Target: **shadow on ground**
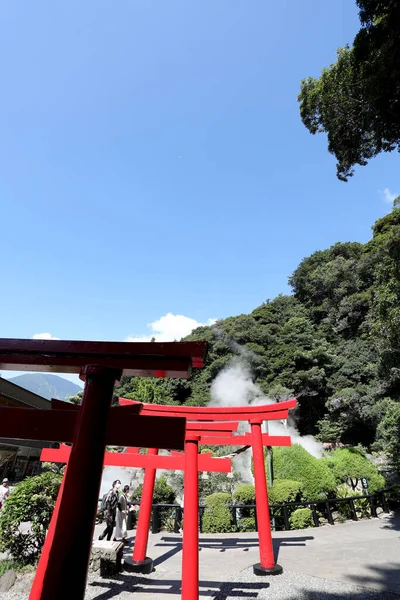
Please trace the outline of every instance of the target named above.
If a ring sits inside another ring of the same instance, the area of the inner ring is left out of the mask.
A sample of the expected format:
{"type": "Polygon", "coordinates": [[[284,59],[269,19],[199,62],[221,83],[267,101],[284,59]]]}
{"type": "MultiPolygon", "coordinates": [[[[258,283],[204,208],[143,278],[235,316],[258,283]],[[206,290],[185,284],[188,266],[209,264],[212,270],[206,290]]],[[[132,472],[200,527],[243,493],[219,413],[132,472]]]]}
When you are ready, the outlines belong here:
{"type": "MultiPolygon", "coordinates": [[[[199,543],[199,548],[200,554],[202,549],[213,549],[223,553],[229,550],[240,550],[245,552],[252,548],[256,549],[259,545],[258,540],[254,538],[236,538],[234,536],[227,538],[211,538],[201,539],[199,543]]],[[[182,550],[182,540],[175,537],[164,537],[154,546],[160,548],[160,547],[171,548],[166,553],[154,560],[154,567],[158,566],[182,550]]],[[[307,542],[313,540],[314,536],[308,536],[299,535],[291,537],[275,538],[273,540],[275,559],[278,562],[279,551],[281,546],[305,546],[307,542]]]]}
{"type": "MultiPolygon", "coordinates": [[[[157,579],[121,574],[116,577],[112,583],[108,583],[103,581],[96,581],[89,585],[102,588],[107,588],[104,592],[96,596],[96,600],[110,600],[117,597],[121,593],[125,591],[149,594],[149,597],[159,598],[159,594],[181,595],[181,580],[157,579]]],[[[257,583],[233,582],[199,581],[199,597],[205,597],[214,598],[218,597],[218,600],[226,600],[229,598],[250,598],[257,599],[260,590],[268,588],[269,583],[264,581],[257,583]]]]}

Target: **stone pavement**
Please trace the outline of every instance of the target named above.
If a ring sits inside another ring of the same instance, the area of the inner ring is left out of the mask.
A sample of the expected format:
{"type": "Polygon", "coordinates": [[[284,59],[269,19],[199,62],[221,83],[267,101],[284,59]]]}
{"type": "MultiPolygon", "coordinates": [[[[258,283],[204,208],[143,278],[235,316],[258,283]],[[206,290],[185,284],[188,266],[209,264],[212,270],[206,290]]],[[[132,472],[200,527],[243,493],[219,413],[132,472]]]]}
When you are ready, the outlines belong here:
{"type": "MultiPolygon", "coordinates": [[[[277,532],[273,535],[276,559],[284,568],[284,575],[273,578],[254,578],[249,567],[258,561],[258,547],[256,534],[217,534],[201,535],[200,546],[200,596],[212,598],[296,598],[290,594],[282,593],[286,575],[289,587],[293,592],[293,582],[303,581],[302,595],[296,596],[313,600],[335,598],[359,598],[358,594],[366,598],[386,598],[385,592],[400,593],[400,516],[382,514],[381,518],[299,531],[277,532]],[[360,593],[354,586],[363,586],[360,593]],[[375,589],[377,594],[367,592],[375,589]]],[[[149,546],[148,555],[154,559],[155,571],[150,577],[136,577],[124,572],[113,582],[90,581],[87,597],[101,600],[127,598],[131,596],[137,600],[148,600],[152,597],[161,600],[179,600],[181,580],[181,536],[165,533],[149,536],[149,546]]],[[[133,551],[131,545],[126,552],[133,551]]]]}

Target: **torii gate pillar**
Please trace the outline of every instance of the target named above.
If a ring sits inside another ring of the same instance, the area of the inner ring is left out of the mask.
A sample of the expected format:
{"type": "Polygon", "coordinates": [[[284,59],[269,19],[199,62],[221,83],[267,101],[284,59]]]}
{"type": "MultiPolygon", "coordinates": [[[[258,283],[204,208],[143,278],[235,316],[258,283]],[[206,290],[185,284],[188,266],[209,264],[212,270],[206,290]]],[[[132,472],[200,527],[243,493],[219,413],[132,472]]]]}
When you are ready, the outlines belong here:
{"type": "Polygon", "coordinates": [[[48,557],[39,600],[52,600],[65,598],[67,588],[69,598],[83,598],[85,593],[87,571],[101,481],[108,416],[112,401],[114,385],[121,375],[121,370],[100,366],[88,366],[81,369],[86,378],[80,417],[74,433],[74,440],[66,473],[54,530],[52,547],[48,557]],[[76,502],[76,496],[84,489],[85,502],[76,502]],[[64,584],[68,578],[68,586],[64,584]]]}
{"type": "Polygon", "coordinates": [[[255,575],[273,575],[282,573],[282,567],[275,562],[271,531],[268,496],[265,468],[264,452],[262,432],[262,420],[251,420],[252,445],[256,499],[256,508],[258,528],[260,563],[253,565],[253,571],[255,575]]]}

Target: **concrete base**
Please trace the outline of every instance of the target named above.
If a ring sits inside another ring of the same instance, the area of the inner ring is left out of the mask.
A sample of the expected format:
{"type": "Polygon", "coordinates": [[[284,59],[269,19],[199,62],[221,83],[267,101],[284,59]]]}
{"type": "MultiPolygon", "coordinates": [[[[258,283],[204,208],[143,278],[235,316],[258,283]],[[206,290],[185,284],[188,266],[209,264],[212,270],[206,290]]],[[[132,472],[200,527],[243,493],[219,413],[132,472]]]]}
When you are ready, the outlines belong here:
{"type": "Polygon", "coordinates": [[[153,559],[147,557],[142,561],[134,561],[131,556],[124,558],[124,566],[125,570],[132,572],[144,574],[148,575],[148,574],[152,573],[154,569],[153,564],[153,559]]]}
{"type": "Polygon", "coordinates": [[[254,575],[259,576],[267,576],[278,575],[282,573],[283,569],[280,565],[276,564],[272,567],[268,568],[264,567],[259,563],[258,563],[254,565],[253,566],[253,571],[254,575]]]}

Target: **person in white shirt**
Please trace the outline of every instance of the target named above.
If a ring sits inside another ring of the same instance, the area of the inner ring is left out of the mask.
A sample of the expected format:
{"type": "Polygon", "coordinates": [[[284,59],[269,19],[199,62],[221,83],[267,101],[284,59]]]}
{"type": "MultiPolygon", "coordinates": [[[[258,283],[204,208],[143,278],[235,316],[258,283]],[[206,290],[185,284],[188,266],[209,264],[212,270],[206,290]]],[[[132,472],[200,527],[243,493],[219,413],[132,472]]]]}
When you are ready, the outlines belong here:
{"type": "Polygon", "coordinates": [[[4,478],[0,487],[0,510],[4,504],[6,500],[9,496],[10,492],[9,482],[7,478],[4,478]]]}

